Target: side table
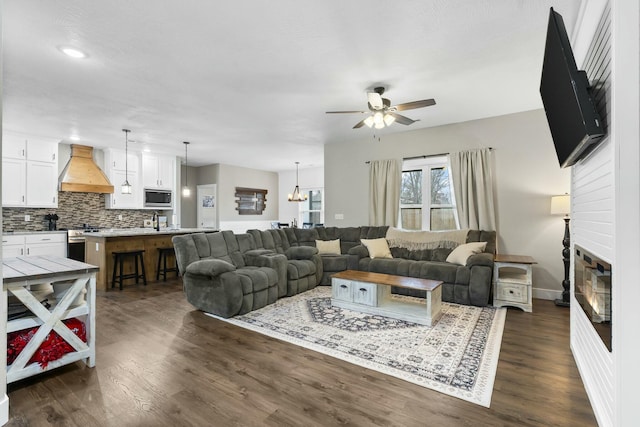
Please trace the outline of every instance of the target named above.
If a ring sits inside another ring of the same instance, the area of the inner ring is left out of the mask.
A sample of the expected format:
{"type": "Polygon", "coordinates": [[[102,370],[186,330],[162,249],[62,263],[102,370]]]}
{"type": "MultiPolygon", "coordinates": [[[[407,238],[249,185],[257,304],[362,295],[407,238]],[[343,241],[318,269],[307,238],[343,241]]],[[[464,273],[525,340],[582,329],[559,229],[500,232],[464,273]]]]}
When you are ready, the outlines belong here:
{"type": "Polygon", "coordinates": [[[520,308],[526,312],[532,312],[532,265],[537,263],[532,257],[528,256],[500,254],[496,254],[494,261],[493,286],[493,307],[511,306],[520,308]]]}

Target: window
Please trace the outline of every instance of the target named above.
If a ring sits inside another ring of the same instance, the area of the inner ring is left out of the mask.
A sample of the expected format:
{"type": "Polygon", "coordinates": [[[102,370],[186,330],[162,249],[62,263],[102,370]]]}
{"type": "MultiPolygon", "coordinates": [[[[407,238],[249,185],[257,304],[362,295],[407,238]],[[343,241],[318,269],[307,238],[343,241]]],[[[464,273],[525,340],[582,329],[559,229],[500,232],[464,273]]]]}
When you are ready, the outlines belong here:
{"type": "Polygon", "coordinates": [[[412,159],[404,162],[403,167],[400,202],[400,227],[409,230],[448,230],[457,228],[457,216],[452,189],[451,178],[449,172],[448,161],[447,157],[429,157],[431,158],[412,159]]]}
{"type": "Polygon", "coordinates": [[[299,202],[299,216],[300,222],[299,226],[311,228],[310,227],[324,223],[323,196],[323,189],[309,189],[304,191],[307,194],[308,198],[305,202],[299,202]]]}

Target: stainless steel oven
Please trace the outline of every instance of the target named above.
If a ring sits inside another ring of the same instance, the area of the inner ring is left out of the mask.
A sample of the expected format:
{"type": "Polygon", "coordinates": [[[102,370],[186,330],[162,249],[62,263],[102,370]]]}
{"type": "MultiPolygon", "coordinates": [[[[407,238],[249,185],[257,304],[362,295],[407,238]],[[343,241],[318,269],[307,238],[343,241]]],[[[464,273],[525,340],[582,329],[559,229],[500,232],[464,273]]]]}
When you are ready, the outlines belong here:
{"type": "Polygon", "coordinates": [[[83,230],[67,230],[68,238],[68,249],[67,247],[68,258],[83,262],[85,261],[85,238],[83,234],[83,230]]]}
{"type": "Polygon", "coordinates": [[[70,258],[78,261],[85,262],[85,233],[96,232],[101,230],[97,227],[92,227],[87,224],[83,224],[83,228],[73,229],[67,230],[68,238],[68,249],[67,247],[68,258],[70,258]]]}

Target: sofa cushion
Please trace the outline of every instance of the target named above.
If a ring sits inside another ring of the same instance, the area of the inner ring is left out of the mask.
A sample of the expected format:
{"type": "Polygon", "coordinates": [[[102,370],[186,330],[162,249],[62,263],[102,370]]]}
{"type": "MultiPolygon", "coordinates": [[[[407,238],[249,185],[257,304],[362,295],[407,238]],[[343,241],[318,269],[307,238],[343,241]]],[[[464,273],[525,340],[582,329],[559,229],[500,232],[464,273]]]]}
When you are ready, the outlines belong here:
{"type": "Polygon", "coordinates": [[[488,242],[473,242],[460,245],[453,250],[449,255],[446,260],[447,262],[460,265],[466,265],[468,258],[472,255],[481,253],[485,248],[488,242]]]}
{"type": "Polygon", "coordinates": [[[223,273],[232,271],[237,269],[234,265],[228,262],[222,260],[216,259],[206,259],[193,262],[187,266],[186,271],[191,274],[206,276],[212,277],[223,273]]]}
{"type": "Polygon", "coordinates": [[[307,260],[312,258],[312,256],[318,253],[318,249],[314,247],[308,246],[301,246],[297,247],[291,247],[285,251],[285,254],[289,260],[307,260]]]}
{"type": "Polygon", "coordinates": [[[378,238],[376,239],[361,239],[362,244],[367,248],[370,258],[392,258],[392,256],[387,242],[385,238],[378,238]]]}
{"type": "Polygon", "coordinates": [[[316,267],[314,262],[310,260],[289,260],[287,269],[288,271],[288,280],[303,278],[316,273],[316,267]]]}
{"type": "Polygon", "coordinates": [[[241,282],[244,295],[264,290],[276,283],[278,279],[277,274],[273,269],[265,267],[256,267],[250,266],[237,269],[235,273],[241,276],[241,282]]]}
{"type": "Polygon", "coordinates": [[[336,272],[343,271],[349,269],[349,255],[322,254],[321,256],[325,273],[326,272],[336,272]]]}
{"type": "Polygon", "coordinates": [[[325,241],[321,240],[315,240],[315,244],[319,254],[341,254],[340,243],[340,239],[336,239],[334,240],[325,241]]]}

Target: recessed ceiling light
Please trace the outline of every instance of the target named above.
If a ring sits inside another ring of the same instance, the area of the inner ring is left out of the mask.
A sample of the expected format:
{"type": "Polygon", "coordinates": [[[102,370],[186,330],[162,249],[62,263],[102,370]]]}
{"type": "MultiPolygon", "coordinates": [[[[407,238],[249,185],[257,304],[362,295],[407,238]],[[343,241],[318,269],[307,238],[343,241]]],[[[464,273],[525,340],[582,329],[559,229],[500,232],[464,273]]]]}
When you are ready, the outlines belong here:
{"type": "Polygon", "coordinates": [[[81,138],[77,135],[71,135],[69,138],[70,140],[75,141],[79,141],[80,139],[81,138]]]}
{"type": "Polygon", "coordinates": [[[59,46],[58,49],[63,53],[68,56],[73,58],[80,59],[88,57],[88,54],[76,48],[71,47],[67,46],[59,46]]]}

